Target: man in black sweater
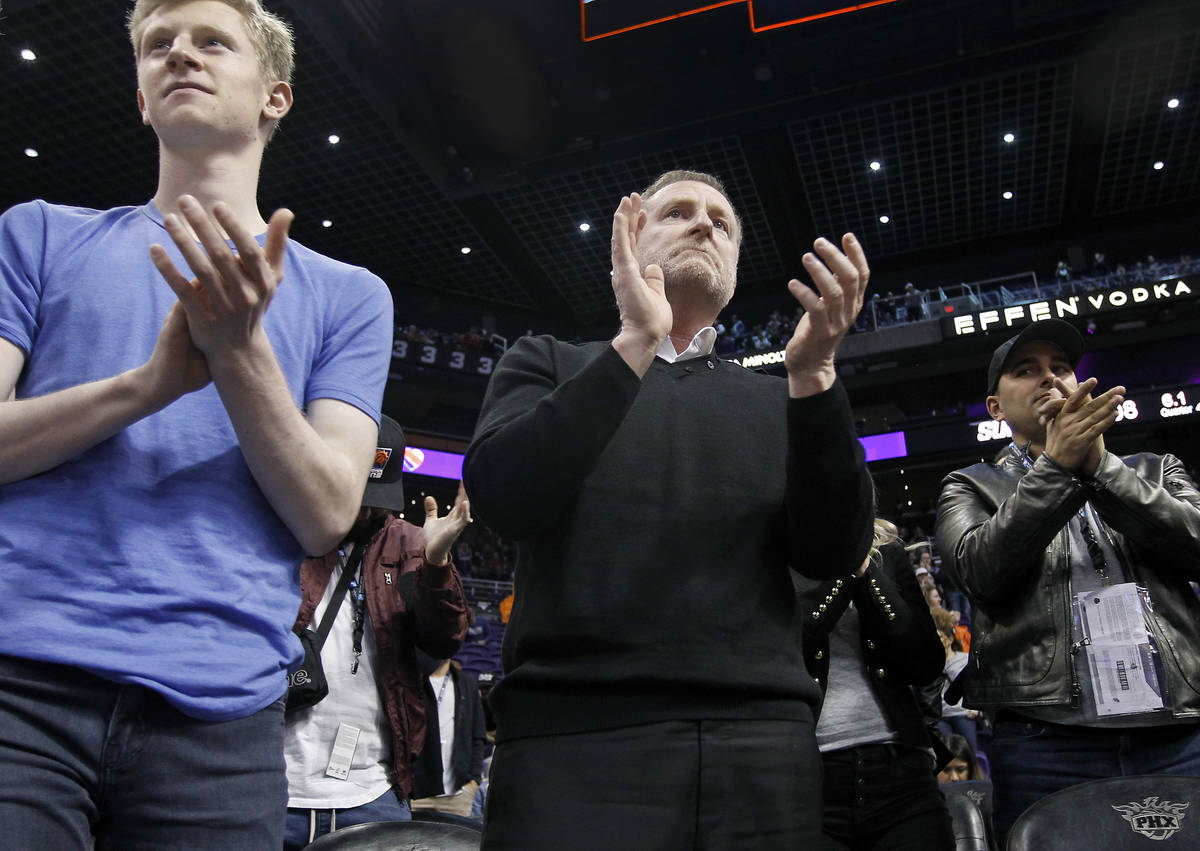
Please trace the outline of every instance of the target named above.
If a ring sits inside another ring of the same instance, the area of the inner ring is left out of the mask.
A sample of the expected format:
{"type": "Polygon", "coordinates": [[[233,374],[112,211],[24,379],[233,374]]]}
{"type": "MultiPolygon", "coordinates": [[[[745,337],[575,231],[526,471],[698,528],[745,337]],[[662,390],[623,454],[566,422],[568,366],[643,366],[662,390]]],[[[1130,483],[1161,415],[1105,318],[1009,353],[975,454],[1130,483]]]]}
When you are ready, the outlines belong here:
{"type": "Polygon", "coordinates": [[[817,291],[793,279],[788,287],[806,312],[785,350],[786,382],[713,357],[714,321],[734,289],[742,227],[720,182],[708,175],[677,170],[661,176],[645,192],[622,198],[613,222],[612,279],[622,327],[614,340],[574,346],[548,337],[523,337],[501,361],[491,382],[465,465],[465,484],[478,513],[497,531],[520,542],[515,603],[504,644],[505,677],[490,698],[499,725],[483,844],[487,849],[614,848],[796,848],[820,837],[820,768],[811,719],[820,691],[806,673],[796,638],[790,568],[816,579],[850,575],[867,554],[872,530],[871,485],[844,391],[836,379],[833,353],[861,307],[869,267],[853,234],[837,245],[820,238],[802,259],[817,291]]]}

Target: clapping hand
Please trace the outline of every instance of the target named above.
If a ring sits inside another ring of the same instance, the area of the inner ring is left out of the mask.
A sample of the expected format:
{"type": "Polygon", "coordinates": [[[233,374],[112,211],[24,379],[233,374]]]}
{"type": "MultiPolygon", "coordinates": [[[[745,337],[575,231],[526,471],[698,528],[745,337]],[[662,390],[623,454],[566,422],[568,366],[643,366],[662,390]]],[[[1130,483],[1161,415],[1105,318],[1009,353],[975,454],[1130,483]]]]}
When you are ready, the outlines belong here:
{"type": "Polygon", "coordinates": [[[268,224],[265,245],[260,246],[252,233],[236,219],[228,205],[218,202],[209,214],[193,196],[183,195],[179,202],[179,208],[191,232],[176,213],[168,213],[163,224],[196,277],[189,280],[181,274],[161,245],[151,245],[151,259],[182,304],[192,342],[208,359],[223,351],[248,345],[261,333],[261,321],[283,276],[283,264],[289,229],[294,217],[287,209],[276,210],[268,224]],[[217,228],[218,223],[235,246],[230,247],[217,228]],[[199,246],[190,236],[195,233],[199,246]]]}
{"type": "Polygon", "coordinates": [[[451,548],[461,532],[472,521],[469,502],[461,488],[452,509],[444,516],[438,517],[436,500],[431,496],[426,496],[424,501],[425,519],[423,529],[426,557],[431,564],[442,565],[448,561],[451,548]]]}
{"type": "Polygon", "coordinates": [[[836,378],[834,358],[838,346],[860,311],[869,278],[869,269],[863,249],[853,234],[847,232],[842,239],[842,250],[825,238],[816,239],[813,251],[804,255],[803,262],[817,289],[817,293],[798,279],[791,280],[787,286],[805,311],[786,347],[785,364],[788,373],[790,394],[794,397],[813,395],[829,388],[836,378]]]}

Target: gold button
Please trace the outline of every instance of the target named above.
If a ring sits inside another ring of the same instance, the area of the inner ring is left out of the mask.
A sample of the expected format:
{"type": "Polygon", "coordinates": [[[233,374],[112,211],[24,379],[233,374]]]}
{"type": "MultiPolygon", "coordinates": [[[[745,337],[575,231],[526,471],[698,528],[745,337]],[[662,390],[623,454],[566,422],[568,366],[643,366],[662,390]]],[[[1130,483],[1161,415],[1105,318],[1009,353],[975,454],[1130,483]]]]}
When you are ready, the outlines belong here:
{"type": "Polygon", "coordinates": [[[824,658],[824,652],[821,650],[817,650],[814,657],[816,660],[820,660],[824,658]]]}

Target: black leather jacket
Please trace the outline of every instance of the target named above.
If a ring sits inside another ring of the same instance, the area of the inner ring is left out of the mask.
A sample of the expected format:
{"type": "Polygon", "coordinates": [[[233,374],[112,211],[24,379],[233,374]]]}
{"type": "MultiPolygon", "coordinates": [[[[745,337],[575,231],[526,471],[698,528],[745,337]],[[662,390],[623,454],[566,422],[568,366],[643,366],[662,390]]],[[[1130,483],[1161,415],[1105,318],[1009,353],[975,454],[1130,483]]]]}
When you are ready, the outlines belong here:
{"type": "Polygon", "coordinates": [[[1200,606],[1188,581],[1200,581],[1200,494],[1177,458],[1144,453],[1124,458],[1106,452],[1093,478],[1071,474],[1043,453],[1029,470],[1007,451],[996,464],[979,464],[951,473],[942,484],[936,534],[944,566],[969,597],[975,609],[965,705],[980,708],[1074,705],[1079,689],[1071,643],[1070,535],[1066,524],[1089,500],[1132,578],[1150,591],[1149,626],[1160,650],[1177,718],[1200,718],[1200,606]]]}
{"type": "Polygon", "coordinates": [[[829,657],[829,634],[852,600],[860,617],[860,640],[869,680],[904,744],[918,749],[932,746],[925,719],[911,686],[919,687],[937,679],[944,669],[944,652],[926,603],[902,545],[889,543],[880,549],[882,560],[873,558],[864,577],[822,582],[796,579],[806,668],[825,692],[828,685],[829,657]]]}

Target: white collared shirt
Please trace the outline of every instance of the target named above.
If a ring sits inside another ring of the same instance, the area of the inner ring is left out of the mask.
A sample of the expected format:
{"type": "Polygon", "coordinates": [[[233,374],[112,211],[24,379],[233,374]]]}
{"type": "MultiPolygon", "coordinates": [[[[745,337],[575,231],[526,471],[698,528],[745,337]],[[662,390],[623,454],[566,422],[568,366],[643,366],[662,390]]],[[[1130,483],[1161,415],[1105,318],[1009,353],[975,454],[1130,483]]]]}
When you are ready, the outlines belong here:
{"type": "Polygon", "coordinates": [[[696,333],[688,347],[684,351],[677,353],[674,344],[669,336],[664,339],[658,351],[656,356],[670,363],[692,359],[709,355],[714,349],[717,332],[713,326],[707,326],[696,333]]]}

